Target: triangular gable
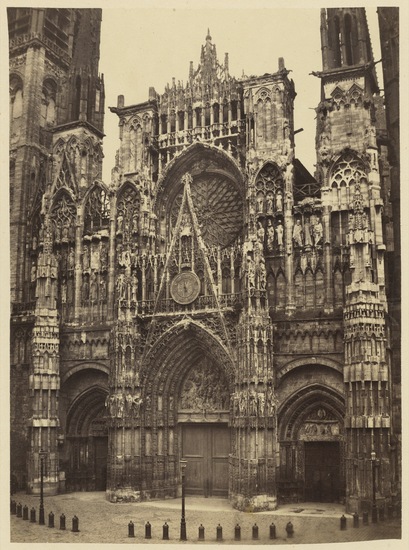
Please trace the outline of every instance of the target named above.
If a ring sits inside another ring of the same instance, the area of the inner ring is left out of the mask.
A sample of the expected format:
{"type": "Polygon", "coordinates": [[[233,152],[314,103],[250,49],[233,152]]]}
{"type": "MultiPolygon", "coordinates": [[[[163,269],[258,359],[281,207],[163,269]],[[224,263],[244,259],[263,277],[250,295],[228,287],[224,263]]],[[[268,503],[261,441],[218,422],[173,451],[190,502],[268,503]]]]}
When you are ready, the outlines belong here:
{"type": "MultiPolygon", "coordinates": [[[[201,235],[200,228],[192,199],[190,188],[190,184],[192,180],[190,174],[185,174],[182,179],[184,186],[182,200],[166,261],[155,302],[152,321],[150,327],[147,342],[149,343],[151,334],[153,334],[155,325],[155,317],[161,314],[161,301],[166,298],[166,291],[169,275],[175,262],[177,250],[177,244],[180,237],[187,236],[192,237],[192,243],[200,255],[204,269],[204,283],[206,286],[207,295],[213,298],[220,316],[221,328],[224,333],[226,342],[230,341],[229,340],[216,290],[216,286],[209,261],[206,246],[201,235]]],[[[183,267],[183,261],[179,268],[180,273],[183,267]]],[[[149,345],[145,348],[149,350],[149,345]]]]}
{"type": "Polygon", "coordinates": [[[66,152],[64,152],[58,164],[52,187],[52,194],[62,188],[70,189],[75,196],[77,192],[77,185],[74,173],[67,157],[66,152]]]}

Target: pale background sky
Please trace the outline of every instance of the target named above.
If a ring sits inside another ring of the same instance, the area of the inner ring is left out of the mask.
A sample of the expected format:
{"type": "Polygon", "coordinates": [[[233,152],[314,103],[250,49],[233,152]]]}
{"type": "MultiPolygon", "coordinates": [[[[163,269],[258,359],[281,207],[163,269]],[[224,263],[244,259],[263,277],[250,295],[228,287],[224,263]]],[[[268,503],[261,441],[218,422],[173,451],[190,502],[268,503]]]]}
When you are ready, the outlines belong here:
{"type": "MultiPolygon", "coordinates": [[[[294,80],[297,96],[295,100],[295,129],[304,128],[303,132],[296,135],[296,155],[309,171],[314,175],[315,151],[315,108],[320,100],[320,80],[308,73],[322,69],[320,35],[320,8],[274,8],[274,2],[267,2],[268,8],[253,7],[249,1],[239,5],[248,6],[237,9],[226,9],[226,2],[221,2],[219,7],[204,8],[205,2],[188,2],[189,8],[141,7],[138,1],[133,9],[120,9],[109,7],[103,10],[101,45],[100,72],[104,73],[106,93],[103,181],[109,182],[119,142],[118,118],[107,107],[117,105],[117,95],[125,95],[125,106],[148,100],[148,87],[153,86],[158,93],[163,93],[166,83],[171,83],[173,77],[186,83],[191,60],[195,70],[199,64],[201,48],[209,28],[220,62],[224,62],[225,51],[229,53],[229,68],[231,76],[256,75],[276,72],[278,68],[278,57],[284,57],[286,68],[292,71],[289,76],[294,80]]],[[[368,7],[367,14],[375,61],[380,59],[379,37],[376,8],[368,7]]],[[[378,82],[382,84],[381,66],[377,64],[378,82]]]]}

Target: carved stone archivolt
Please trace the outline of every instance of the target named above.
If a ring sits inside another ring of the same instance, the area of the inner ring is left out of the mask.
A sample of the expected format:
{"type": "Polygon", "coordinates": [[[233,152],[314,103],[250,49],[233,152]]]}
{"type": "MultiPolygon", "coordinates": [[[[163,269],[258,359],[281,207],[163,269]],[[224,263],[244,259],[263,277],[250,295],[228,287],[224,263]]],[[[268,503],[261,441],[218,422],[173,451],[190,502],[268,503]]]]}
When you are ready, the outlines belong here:
{"type": "Polygon", "coordinates": [[[183,385],[179,402],[179,410],[207,411],[211,412],[225,410],[229,410],[229,396],[228,385],[223,372],[211,361],[204,359],[200,364],[193,367],[189,373],[183,385]]]}

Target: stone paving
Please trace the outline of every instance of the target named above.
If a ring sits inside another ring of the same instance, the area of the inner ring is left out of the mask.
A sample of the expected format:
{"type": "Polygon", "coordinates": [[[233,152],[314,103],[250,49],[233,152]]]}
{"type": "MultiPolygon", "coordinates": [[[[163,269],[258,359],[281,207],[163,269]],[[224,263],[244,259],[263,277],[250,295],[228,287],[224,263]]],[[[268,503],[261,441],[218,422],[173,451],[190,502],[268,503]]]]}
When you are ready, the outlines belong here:
{"type": "MultiPolygon", "coordinates": [[[[103,492],[75,493],[45,497],[44,502],[46,526],[38,525],[39,497],[19,492],[12,497],[16,502],[36,509],[36,524],[11,515],[10,521],[10,541],[32,543],[116,543],[179,544],[181,500],[177,499],[139,503],[115,504],[108,502],[103,492]],[[162,528],[165,520],[169,526],[169,541],[162,541],[162,528]],[[79,519],[79,533],[72,533],[72,518],[75,514],[79,519]],[[148,520],[151,525],[152,539],[145,540],[145,524],[148,520]],[[59,530],[59,518],[63,512],[66,517],[66,531],[59,530]],[[48,514],[52,511],[55,517],[55,528],[48,528],[48,514]],[[128,538],[128,522],[134,522],[135,538],[128,538]]],[[[202,544],[198,539],[198,528],[201,523],[205,528],[205,544],[216,544],[216,527],[220,523],[223,529],[223,542],[229,544],[282,544],[351,542],[384,539],[399,539],[401,535],[400,521],[396,518],[365,526],[360,519],[360,528],[353,528],[352,516],[345,513],[342,505],[333,504],[303,503],[282,506],[275,511],[253,513],[234,511],[226,499],[210,499],[186,497],[187,542],[202,544]],[[288,538],[285,529],[288,520],[294,525],[294,537],[288,538]],[[234,541],[234,528],[237,523],[241,526],[241,541],[234,541]],[[340,531],[340,518],[344,512],[347,517],[347,530],[340,531]],[[273,521],[276,527],[276,540],[269,540],[270,525],[273,521]],[[259,540],[252,540],[252,527],[256,522],[259,529],[259,540]]]]}

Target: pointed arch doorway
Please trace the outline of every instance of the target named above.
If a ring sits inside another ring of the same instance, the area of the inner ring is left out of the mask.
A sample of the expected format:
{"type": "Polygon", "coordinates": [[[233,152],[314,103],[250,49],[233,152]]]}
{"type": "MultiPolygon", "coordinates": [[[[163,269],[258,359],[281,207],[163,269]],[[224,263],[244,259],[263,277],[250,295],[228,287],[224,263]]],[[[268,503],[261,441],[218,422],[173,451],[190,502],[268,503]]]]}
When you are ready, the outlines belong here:
{"type": "Polygon", "coordinates": [[[97,387],[91,387],[76,399],[69,410],[67,420],[67,459],[66,482],[68,491],[106,491],[107,475],[108,433],[106,422],[105,400],[107,393],[105,389],[97,387]]]}
{"type": "Polygon", "coordinates": [[[187,462],[185,485],[186,494],[208,497],[227,497],[229,486],[229,455],[231,451],[231,436],[228,424],[229,414],[229,396],[228,385],[223,372],[211,358],[205,356],[191,367],[186,376],[181,387],[178,406],[178,419],[181,441],[181,455],[187,462]]]}

